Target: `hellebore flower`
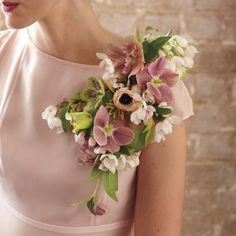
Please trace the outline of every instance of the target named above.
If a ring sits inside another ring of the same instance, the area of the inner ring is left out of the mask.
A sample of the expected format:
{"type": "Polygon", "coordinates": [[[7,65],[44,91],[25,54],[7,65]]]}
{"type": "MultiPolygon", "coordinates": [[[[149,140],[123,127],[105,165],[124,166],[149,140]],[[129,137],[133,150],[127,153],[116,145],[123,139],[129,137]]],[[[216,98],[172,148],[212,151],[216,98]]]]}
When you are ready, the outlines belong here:
{"type": "Polygon", "coordinates": [[[95,116],[94,121],[93,136],[96,142],[104,149],[111,152],[112,153],[119,151],[120,147],[121,146],[129,144],[133,140],[134,136],[134,132],[130,129],[126,127],[124,127],[122,120],[117,118],[114,122],[115,123],[110,123],[110,120],[109,115],[105,107],[101,106],[97,112],[95,116]]]}
{"type": "Polygon", "coordinates": [[[46,108],[42,113],[42,115],[41,113],[42,119],[46,120],[48,125],[50,129],[56,128],[57,135],[58,134],[60,134],[64,132],[64,131],[62,127],[62,121],[57,117],[56,116],[57,111],[57,107],[56,107],[52,105],[51,105],[47,107],[46,108]]]}
{"type": "Polygon", "coordinates": [[[173,104],[173,98],[174,100],[173,94],[170,88],[171,87],[177,82],[178,76],[178,75],[174,73],[170,70],[166,68],[165,68],[167,61],[165,57],[159,57],[156,61],[149,64],[148,69],[140,72],[136,75],[138,85],[142,88],[146,86],[147,88],[147,92],[151,95],[152,95],[156,103],[160,103],[164,101],[171,105],[173,104]]]}
{"type": "Polygon", "coordinates": [[[68,111],[65,115],[65,118],[70,121],[71,124],[74,128],[74,132],[79,131],[83,129],[87,129],[92,123],[92,118],[90,113],[86,112],[72,112],[68,113],[68,111]]]}
{"type": "Polygon", "coordinates": [[[94,161],[97,156],[97,155],[94,151],[93,147],[90,147],[88,143],[88,141],[84,141],[86,142],[84,144],[80,146],[80,153],[79,158],[78,160],[80,164],[88,163],[93,162],[94,162],[94,161]]]}
{"type": "Polygon", "coordinates": [[[143,70],[144,66],[144,57],[142,45],[132,37],[127,37],[126,41],[124,43],[121,48],[120,48],[116,46],[111,46],[109,54],[109,57],[113,60],[116,73],[118,73],[118,77],[121,76],[129,76],[137,74],[139,71],[143,70]]]}
{"type": "Polygon", "coordinates": [[[95,215],[101,215],[105,214],[106,210],[107,207],[103,204],[96,204],[94,208],[95,215]]]}
{"type": "Polygon", "coordinates": [[[117,157],[115,155],[111,154],[102,154],[100,158],[101,162],[101,163],[98,168],[101,170],[105,171],[109,171],[113,173],[114,174],[117,168],[119,163],[117,157]]]}

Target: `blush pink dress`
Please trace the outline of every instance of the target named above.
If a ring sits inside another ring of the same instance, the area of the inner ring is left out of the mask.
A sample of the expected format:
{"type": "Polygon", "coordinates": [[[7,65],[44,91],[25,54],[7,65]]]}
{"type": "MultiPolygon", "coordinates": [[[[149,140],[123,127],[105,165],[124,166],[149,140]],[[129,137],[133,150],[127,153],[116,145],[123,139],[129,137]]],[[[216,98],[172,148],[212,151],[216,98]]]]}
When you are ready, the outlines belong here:
{"type": "MultiPolygon", "coordinates": [[[[105,214],[101,216],[95,216],[89,212],[86,206],[82,205],[76,208],[67,206],[71,203],[87,198],[93,191],[96,183],[88,179],[93,164],[80,167],[77,163],[79,148],[72,137],[63,133],[59,135],[48,128],[47,124],[41,117],[42,111],[49,105],[59,103],[63,97],[67,97],[81,89],[87,84],[88,77],[92,75],[101,76],[105,70],[97,65],[81,64],[60,59],[46,53],[33,44],[26,28],[21,29],[10,29],[0,32],[0,174],[0,234],[8,236],[50,236],[67,235],[90,236],[133,236],[133,231],[137,172],[137,168],[132,168],[119,172],[119,190],[117,195],[120,202],[114,201],[108,197],[101,184],[98,194],[98,202],[105,204],[107,208],[105,214]]],[[[181,80],[172,88],[176,98],[174,108],[174,113],[185,119],[194,114],[192,101],[187,89],[181,80]]]]}

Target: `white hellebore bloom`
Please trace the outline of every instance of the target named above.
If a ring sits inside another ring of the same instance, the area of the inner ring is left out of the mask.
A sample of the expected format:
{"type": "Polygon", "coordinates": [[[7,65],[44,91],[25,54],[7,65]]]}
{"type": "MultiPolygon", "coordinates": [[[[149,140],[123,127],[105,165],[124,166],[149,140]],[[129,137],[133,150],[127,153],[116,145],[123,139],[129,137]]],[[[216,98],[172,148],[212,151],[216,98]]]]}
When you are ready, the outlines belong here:
{"type": "Polygon", "coordinates": [[[185,67],[185,63],[186,63],[183,58],[176,56],[172,57],[167,63],[167,65],[165,66],[173,72],[180,75],[180,76],[184,73],[186,69],[185,67]]]}
{"type": "Polygon", "coordinates": [[[118,164],[118,160],[116,156],[112,154],[102,154],[100,158],[101,162],[102,161],[98,168],[104,171],[110,171],[114,174],[117,168],[118,164]]]}
{"type": "Polygon", "coordinates": [[[106,71],[103,75],[103,80],[105,80],[106,81],[111,79],[112,78],[113,78],[115,70],[112,60],[104,53],[100,53],[98,52],[97,51],[96,56],[103,61],[100,62],[100,66],[101,66],[105,67],[106,71]]]}
{"type": "Polygon", "coordinates": [[[120,170],[124,170],[126,167],[126,155],[123,154],[122,153],[118,159],[118,164],[117,169],[120,170]]]}
{"type": "Polygon", "coordinates": [[[80,143],[78,144],[83,145],[85,142],[85,133],[86,132],[82,131],[77,135],[78,134],[74,134],[74,136],[75,142],[80,143]]]}
{"type": "Polygon", "coordinates": [[[96,56],[103,61],[100,62],[100,66],[105,67],[106,72],[103,74],[102,79],[106,82],[108,82],[109,81],[114,88],[118,88],[123,86],[123,84],[121,83],[117,83],[117,80],[114,75],[115,71],[115,69],[114,65],[112,61],[105,53],[101,53],[97,52],[96,55],[96,56]]]}
{"type": "Polygon", "coordinates": [[[133,168],[139,165],[139,158],[140,152],[138,152],[130,156],[127,156],[126,163],[127,161],[127,166],[133,168]]]}
{"type": "Polygon", "coordinates": [[[134,168],[139,165],[139,156],[141,152],[136,152],[138,153],[134,153],[134,154],[129,156],[127,155],[122,154],[118,159],[118,164],[117,169],[120,170],[124,170],[129,167],[130,168],[134,168]]]}
{"type": "Polygon", "coordinates": [[[142,121],[145,123],[146,122],[153,116],[153,111],[154,113],[155,109],[153,106],[149,105],[147,105],[145,101],[144,101],[140,95],[135,95],[134,98],[136,101],[140,101],[142,102],[142,106],[141,106],[131,114],[130,118],[131,122],[132,122],[137,125],[142,121]]]}
{"type": "Polygon", "coordinates": [[[63,133],[64,131],[62,127],[62,123],[60,119],[57,116],[56,118],[57,108],[55,106],[51,105],[47,107],[46,108],[42,113],[42,115],[41,113],[42,119],[46,120],[48,125],[50,129],[56,128],[57,134],[63,133]]]}
{"type": "Polygon", "coordinates": [[[165,140],[165,135],[172,133],[172,126],[173,124],[177,124],[181,122],[181,118],[179,116],[173,115],[166,118],[166,119],[162,121],[157,123],[155,127],[155,141],[159,143],[160,142],[163,140],[165,140]]]}
{"type": "Polygon", "coordinates": [[[179,46],[184,48],[188,46],[188,42],[185,38],[178,35],[175,35],[174,38],[179,46]]]}

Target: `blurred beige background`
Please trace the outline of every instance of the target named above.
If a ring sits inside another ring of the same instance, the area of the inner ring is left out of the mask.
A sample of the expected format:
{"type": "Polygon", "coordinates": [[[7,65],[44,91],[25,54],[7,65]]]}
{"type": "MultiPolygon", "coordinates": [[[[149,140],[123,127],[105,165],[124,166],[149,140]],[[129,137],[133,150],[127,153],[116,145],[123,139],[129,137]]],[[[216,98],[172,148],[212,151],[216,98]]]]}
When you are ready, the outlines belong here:
{"type": "MultiPolygon", "coordinates": [[[[134,32],[135,27],[144,27],[151,24],[165,34],[171,27],[177,34],[189,35],[196,44],[199,51],[194,70],[186,77],[185,82],[194,100],[195,116],[188,120],[188,157],[183,222],[183,236],[236,236],[236,230],[236,115],[236,0],[110,0],[94,0],[94,6],[101,23],[110,30],[116,33],[126,35],[134,32]]],[[[4,25],[0,21],[0,26],[3,30],[4,25]]]]}

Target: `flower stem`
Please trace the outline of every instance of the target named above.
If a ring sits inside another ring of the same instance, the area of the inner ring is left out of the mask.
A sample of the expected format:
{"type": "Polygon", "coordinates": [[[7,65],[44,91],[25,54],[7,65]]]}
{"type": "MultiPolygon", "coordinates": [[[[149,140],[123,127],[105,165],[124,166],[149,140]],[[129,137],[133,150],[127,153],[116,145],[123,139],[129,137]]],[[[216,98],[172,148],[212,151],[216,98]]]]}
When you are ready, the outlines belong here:
{"type": "Polygon", "coordinates": [[[99,185],[101,178],[99,178],[98,180],[97,178],[96,185],[95,189],[92,195],[92,198],[93,196],[95,200],[96,198],[96,196],[99,185]]]}

